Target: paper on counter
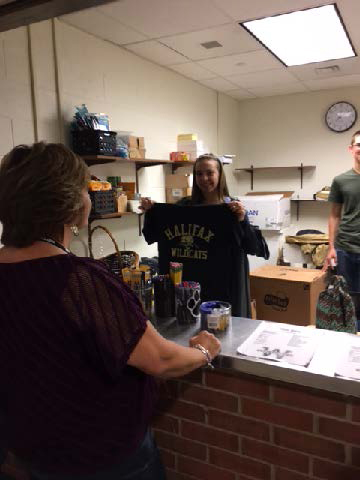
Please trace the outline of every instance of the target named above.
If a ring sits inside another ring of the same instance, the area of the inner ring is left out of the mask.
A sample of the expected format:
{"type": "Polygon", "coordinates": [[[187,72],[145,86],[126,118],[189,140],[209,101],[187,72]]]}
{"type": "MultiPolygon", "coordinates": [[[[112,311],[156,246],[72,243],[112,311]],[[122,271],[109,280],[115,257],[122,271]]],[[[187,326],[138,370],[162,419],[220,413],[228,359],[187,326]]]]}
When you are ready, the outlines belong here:
{"type": "Polygon", "coordinates": [[[335,369],[335,375],[360,380],[360,337],[355,336],[351,341],[344,342],[340,345],[341,353],[340,351],[339,361],[335,369]]]}
{"type": "Polygon", "coordinates": [[[243,355],[275,361],[288,363],[301,366],[307,366],[312,358],[319,341],[320,337],[315,330],[304,327],[277,323],[262,322],[250,336],[237,349],[238,353],[243,355]]]}

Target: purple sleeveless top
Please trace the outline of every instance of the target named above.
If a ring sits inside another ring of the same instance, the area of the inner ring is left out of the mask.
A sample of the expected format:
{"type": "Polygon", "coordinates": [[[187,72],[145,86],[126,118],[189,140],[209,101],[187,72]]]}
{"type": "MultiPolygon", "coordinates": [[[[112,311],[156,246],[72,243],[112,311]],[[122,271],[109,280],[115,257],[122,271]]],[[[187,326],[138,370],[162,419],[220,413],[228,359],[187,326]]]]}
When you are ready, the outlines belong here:
{"type": "Polygon", "coordinates": [[[137,298],[123,282],[108,271],[101,262],[68,254],[9,264],[0,262],[0,413],[5,423],[0,432],[0,443],[35,469],[42,472],[87,474],[111,467],[133,452],[142,440],[153,411],[156,395],[155,379],[126,364],[132,351],[145,331],[147,319],[137,298]]]}

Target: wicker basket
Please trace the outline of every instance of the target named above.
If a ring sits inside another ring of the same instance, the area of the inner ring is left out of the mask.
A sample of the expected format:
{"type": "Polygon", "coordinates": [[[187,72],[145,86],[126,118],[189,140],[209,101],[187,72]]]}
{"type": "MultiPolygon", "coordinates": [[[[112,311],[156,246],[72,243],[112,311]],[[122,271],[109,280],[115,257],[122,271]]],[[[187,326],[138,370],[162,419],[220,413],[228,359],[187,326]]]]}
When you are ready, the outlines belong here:
{"type": "Polygon", "coordinates": [[[89,253],[91,258],[94,258],[92,247],[92,236],[94,232],[98,229],[100,229],[107,233],[111,240],[115,248],[115,252],[99,259],[100,260],[107,264],[110,271],[115,274],[120,276],[122,279],[122,268],[139,268],[139,255],[134,251],[120,251],[118,247],[117,243],[110,231],[106,227],[99,225],[91,229],[89,237],[89,253]]]}

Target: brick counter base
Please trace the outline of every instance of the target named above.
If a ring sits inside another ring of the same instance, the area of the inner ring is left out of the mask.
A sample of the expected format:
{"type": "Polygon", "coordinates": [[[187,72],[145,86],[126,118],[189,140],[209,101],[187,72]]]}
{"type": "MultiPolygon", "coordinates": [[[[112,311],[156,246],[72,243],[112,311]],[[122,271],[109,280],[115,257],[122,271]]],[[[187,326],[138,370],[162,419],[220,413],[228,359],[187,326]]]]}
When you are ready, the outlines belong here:
{"type": "Polygon", "coordinates": [[[308,479],[345,480],[360,480],[360,400],[346,396],[264,379],[225,370],[198,370],[181,379],[168,381],[162,385],[158,413],[153,422],[154,433],[167,469],[168,480],[304,480],[308,479]]]}

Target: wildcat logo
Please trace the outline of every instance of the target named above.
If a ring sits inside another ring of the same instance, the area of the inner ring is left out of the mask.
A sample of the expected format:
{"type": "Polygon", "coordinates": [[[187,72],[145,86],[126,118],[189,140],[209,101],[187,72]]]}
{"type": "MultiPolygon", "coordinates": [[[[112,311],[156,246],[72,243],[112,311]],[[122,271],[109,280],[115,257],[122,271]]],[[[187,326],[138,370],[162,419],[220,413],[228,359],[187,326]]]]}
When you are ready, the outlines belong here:
{"type": "Polygon", "coordinates": [[[171,249],[171,254],[173,258],[177,257],[178,258],[188,258],[202,260],[207,260],[208,252],[203,250],[199,250],[188,248],[180,248],[176,247],[171,249]]]}
{"type": "Polygon", "coordinates": [[[185,235],[180,238],[179,246],[171,249],[172,255],[173,257],[190,258],[203,260],[207,260],[207,251],[200,250],[194,241],[194,237],[190,235],[185,235]]]}
{"type": "Polygon", "coordinates": [[[271,306],[274,310],[281,311],[286,311],[289,303],[289,299],[285,294],[279,293],[276,295],[270,294],[266,294],[264,298],[264,301],[265,305],[271,306]]]}

